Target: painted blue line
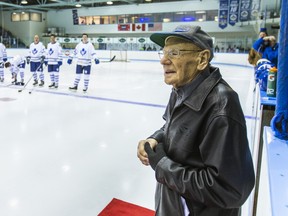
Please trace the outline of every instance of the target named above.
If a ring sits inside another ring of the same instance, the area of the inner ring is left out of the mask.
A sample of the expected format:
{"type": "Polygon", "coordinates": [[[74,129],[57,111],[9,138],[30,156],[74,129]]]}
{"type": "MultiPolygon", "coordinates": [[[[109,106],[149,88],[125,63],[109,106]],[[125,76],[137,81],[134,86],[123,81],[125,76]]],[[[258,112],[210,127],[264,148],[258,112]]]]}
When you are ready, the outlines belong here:
{"type": "MultiPolygon", "coordinates": [[[[161,108],[166,108],[166,105],[155,104],[142,102],[138,102],[125,100],[116,99],[100,97],[87,95],[80,95],[68,93],[60,92],[54,92],[43,90],[35,90],[34,88],[34,91],[46,93],[51,94],[67,96],[82,98],[97,100],[113,102],[119,103],[123,103],[136,105],[152,107],[161,108]]],[[[258,120],[259,118],[251,116],[245,116],[244,115],[245,119],[258,120]]]]}
{"type": "Polygon", "coordinates": [[[166,105],[155,104],[142,102],[138,102],[125,100],[109,98],[100,97],[87,95],[80,95],[68,93],[60,92],[55,92],[43,90],[35,89],[33,91],[45,93],[59,95],[75,97],[82,98],[97,100],[113,102],[122,103],[137,105],[153,107],[160,108],[166,108],[166,105]]]}
{"type": "MultiPolygon", "coordinates": [[[[87,95],[79,95],[70,93],[51,91],[43,90],[33,88],[35,89],[25,89],[26,91],[39,92],[50,94],[66,96],[81,98],[83,98],[95,100],[106,101],[120,103],[130,104],[135,105],[152,107],[161,108],[166,108],[166,105],[156,104],[141,102],[132,101],[117,99],[100,97],[87,95]]],[[[258,118],[253,116],[245,116],[244,115],[245,119],[255,120],[259,120],[259,116],[258,118]]],[[[19,89],[19,87],[11,86],[7,86],[6,87],[11,88],[15,88],[19,89]]],[[[0,87],[4,87],[6,86],[1,86],[0,87]]],[[[84,92],[83,94],[85,94],[84,92]]]]}
{"type": "MultiPolygon", "coordinates": [[[[79,95],[68,93],[58,92],[54,92],[37,89],[32,90],[34,91],[46,93],[59,95],[70,96],[74,97],[92,99],[97,100],[114,102],[121,103],[131,104],[136,105],[153,107],[160,108],[166,108],[166,105],[155,104],[149,103],[139,102],[131,101],[116,99],[99,97],[86,95],[79,95]]],[[[248,65],[244,65],[238,64],[228,63],[218,62],[212,61],[211,64],[220,65],[232,66],[237,67],[251,68],[253,66],[248,65]]],[[[146,59],[130,59],[130,61],[136,61],[159,62],[159,59],[155,60],[150,59],[144,60],[146,59]]],[[[259,120],[259,118],[252,116],[245,116],[245,119],[255,120],[259,120]]],[[[6,86],[2,86],[0,87],[4,87],[6,86]]],[[[65,55],[64,58],[66,57],[65,55]]],[[[107,58],[102,58],[105,59],[107,58]]]]}

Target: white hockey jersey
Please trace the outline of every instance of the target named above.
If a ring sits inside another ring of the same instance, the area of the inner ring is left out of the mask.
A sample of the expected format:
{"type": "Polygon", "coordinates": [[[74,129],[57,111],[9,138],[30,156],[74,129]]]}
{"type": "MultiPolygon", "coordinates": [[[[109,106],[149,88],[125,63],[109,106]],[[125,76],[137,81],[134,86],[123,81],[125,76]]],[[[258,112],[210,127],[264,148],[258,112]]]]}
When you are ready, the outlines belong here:
{"type": "Polygon", "coordinates": [[[53,65],[57,65],[58,63],[58,61],[62,61],[63,59],[62,49],[61,45],[57,42],[56,43],[52,43],[50,42],[47,46],[46,54],[46,58],[45,61],[49,62],[47,63],[53,65]]]}
{"type": "Polygon", "coordinates": [[[10,72],[12,73],[16,73],[16,74],[18,73],[20,69],[20,64],[21,66],[24,62],[25,64],[25,58],[19,55],[15,55],[11,61],[10,62],[11,66],[10,67],[10,72]]]}
{"type": "Polygon", "coordinates": [[[29,51],[29,55],[31,58],[31,62],[40,62],[41,60],[41,56],[45,56],[45,47],[42,42],[38,42],[36,45],[34,42],[30,44],[29,51]]]}
{"type": "Polygon", "coordinates": [[[1,42],[0,44],[0,62],[3,62],[3,58],[7,58],[7,55],[6,48],[1,42]]]}
{"type": "Polygon", "coordinates": [[[77,64],[79,65],[88,66],[86,65],[91,65],[91,59],[93,59],[93,60],[97,58],[95,49],[92,43],[91,42],[85,43],[81,42],[75,47],[74,51],[70,57],[71,58],[76,57],[77,59],[77,64]]]}

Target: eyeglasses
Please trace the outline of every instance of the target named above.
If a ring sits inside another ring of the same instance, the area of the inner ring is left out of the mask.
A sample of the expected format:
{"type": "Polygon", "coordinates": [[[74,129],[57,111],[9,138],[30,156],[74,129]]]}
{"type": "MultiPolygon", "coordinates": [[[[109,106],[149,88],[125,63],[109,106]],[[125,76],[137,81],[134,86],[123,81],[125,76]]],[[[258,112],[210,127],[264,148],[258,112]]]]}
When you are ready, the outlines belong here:
{"type": "Polygon", "coordinates": [[[181,54],[181,52],[199,52],[203,50],[183,50],[175,49],[171,49],[169,50],[162,50],[158,52],[159,57],[161,60],[164,56],[168,56],[171,60],[172,59],[180,58],[181,54]]]}

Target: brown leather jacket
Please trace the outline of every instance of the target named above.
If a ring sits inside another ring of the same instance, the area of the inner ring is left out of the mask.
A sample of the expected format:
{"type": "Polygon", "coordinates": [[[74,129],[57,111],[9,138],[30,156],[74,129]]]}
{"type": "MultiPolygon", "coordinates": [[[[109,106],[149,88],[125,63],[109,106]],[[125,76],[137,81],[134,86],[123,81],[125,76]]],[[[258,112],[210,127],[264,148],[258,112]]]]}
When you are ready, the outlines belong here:
{"type": "Polygon", "coordinates": [[[167,156],[161,159],[155,168],[157,183],[155,199],[156,216],[183,216],[183,206],[180,200],[182,196],[185,200],[190,212],[190,216],[236,216],[240,215],[240,207],[246,200],[254,186],[254,182],[255,178],[253,164],[247,138],[245,120],[241,106],[237,95],[222,78],[218,68],[211,67],[206,72],[206,76],[199,83],[199,76],[190,84],[194,87],[188,87],[190,93],[182,98],[182,102],[177,102],[177,93],[172,91],[166,111],[163,117],[166,121],[165,125],[151,136],[159,142],[163,143],[167,156]]]}

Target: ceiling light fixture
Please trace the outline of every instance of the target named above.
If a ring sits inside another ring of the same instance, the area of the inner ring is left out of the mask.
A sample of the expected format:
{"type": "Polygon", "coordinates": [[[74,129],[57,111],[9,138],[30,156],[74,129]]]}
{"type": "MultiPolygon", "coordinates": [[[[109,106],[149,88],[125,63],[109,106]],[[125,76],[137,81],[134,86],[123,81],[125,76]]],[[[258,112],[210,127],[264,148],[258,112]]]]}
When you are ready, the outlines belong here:
{"type": "Polygon", "coordinates": [[[22,0],[21,3],[22,4],[27,4],[29,3],[25,0],[22,0]]]}
{"type": "Polygon", "coordinates": [[[82,5],[78,3],[79,4],[77,4],[74,6],[80,8],[82,5]]]}
{"type": "Polygon", "coordinates": [[[106,4],[108,5],[112,5],[114,3],[112,1],[108,1],[106,4]]]}

